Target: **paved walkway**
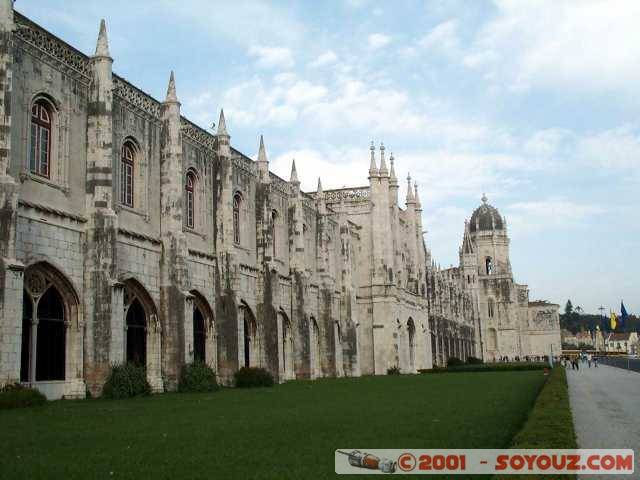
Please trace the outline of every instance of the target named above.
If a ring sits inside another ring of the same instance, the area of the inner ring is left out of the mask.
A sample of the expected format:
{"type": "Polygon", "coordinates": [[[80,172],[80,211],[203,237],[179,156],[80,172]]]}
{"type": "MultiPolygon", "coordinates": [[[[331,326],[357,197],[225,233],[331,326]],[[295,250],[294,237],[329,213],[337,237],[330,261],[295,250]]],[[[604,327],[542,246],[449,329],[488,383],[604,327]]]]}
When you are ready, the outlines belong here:
{"type": "MultiPolygon", "coordinates": [[[[570,401],[579,448],[633,448],[635,453],[635,473],[631,476],[625,475],[621,478],[640,478],[640,373],[600,364],[597,369],[581,363],[579,372],[567,367],[570,401]]],[[[601,478],[610,480],[615,477],[610,475],[595,476],[580,476],[585,479],[601,478]]]]}

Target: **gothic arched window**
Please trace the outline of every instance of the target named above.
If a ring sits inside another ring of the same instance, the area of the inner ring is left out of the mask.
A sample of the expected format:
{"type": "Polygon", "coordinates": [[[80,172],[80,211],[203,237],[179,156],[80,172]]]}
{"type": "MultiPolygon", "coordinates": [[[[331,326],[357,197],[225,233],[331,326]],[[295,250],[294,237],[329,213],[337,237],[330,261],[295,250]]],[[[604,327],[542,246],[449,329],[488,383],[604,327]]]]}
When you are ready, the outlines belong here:
{"type": "Polygon", "coordinates": [[[134,207],[134,170],[135,148],[132,142],[128,141],[123,144],[121,155],[120,182],[120,203],[129,207],[134,207]]]}
{"type": "Polygon", "coordinates": [[[185,192],[186,204],[186,221],[187,227],[192,229],[195,228],[195,189],[196,179],[194,173],[191,171],[189,171],[186,176],[185,192]]]}
{"type": "Polygon", "coordinates": [[[241,197],[240,193],[235,193],[233,200],[233,231],[234,243],[239,245],[241,240],[240,231],[240,209],[242,201],[242,197],[241,197]]]}
{"type": "Polygon", "coordinates": [[[277,246],[277,233],[276,224],[278,220],[278,212],[275,210],[273,210],[272,213],[271,235],[272,239],[272,256],[274,260],[276,258],[277,246]]]}
{"type": "Polygon", "coordinates": [[[491,275],[493,272],[492,258],[490,257],[486,257],[485,262],[486,269],[486,273],[487,275],[491,275]]]}
{"type": "Polygon", "coordinates": [[[50,105],[46,100],[40,99],[33,104],[31,112],[30,146],[29,159],[29,167],[31,172],[37,175],[49,178],[50,174],[51,141],[52,123],[52,110],[50,105]]]}
{"type": "Polygon", "coordinates": [[[205,362],[206,358],[206,325],[205,318],[200,309],[195,305],[193,313],[193,328],[194,344],[193,348],[195,361],[205,362]]]}

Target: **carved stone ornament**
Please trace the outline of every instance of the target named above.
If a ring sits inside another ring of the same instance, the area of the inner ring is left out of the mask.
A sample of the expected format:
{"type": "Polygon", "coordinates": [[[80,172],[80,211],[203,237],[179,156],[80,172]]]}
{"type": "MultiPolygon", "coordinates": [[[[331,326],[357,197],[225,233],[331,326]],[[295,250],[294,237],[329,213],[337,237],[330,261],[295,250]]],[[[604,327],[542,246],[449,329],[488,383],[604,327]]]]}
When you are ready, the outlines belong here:
{"type": "Polygon", "coordinates": [[[48,285],[46,280],[43,275],[38,272],[28,272],[25,277],[25,284],[27,289],[33,297],[38,297],[42,295],[45,291],[48,285]]]}

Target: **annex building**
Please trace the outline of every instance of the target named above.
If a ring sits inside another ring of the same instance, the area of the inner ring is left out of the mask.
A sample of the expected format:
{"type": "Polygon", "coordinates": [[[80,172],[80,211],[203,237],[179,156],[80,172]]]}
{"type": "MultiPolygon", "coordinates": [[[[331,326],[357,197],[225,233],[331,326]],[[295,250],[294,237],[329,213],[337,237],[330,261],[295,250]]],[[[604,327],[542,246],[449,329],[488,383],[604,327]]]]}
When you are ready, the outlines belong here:
{"type": "Polygon", "coordinates": [[[113,72],[105,24],[101,24],[94,55],[86,56],[14,10],[12,0],[0,0],[0,384],[18,381],[34,385],[52,398],[75,398],[99,393],[112,365],[129,361],[146,365],[148,379],[155,391],[174,390],[182,364],[196,360],[207,362],[226,383],[240,366],[263,366],[279,380],[386,373],[393,366],[408,374],[445,363],[449,357],[509,358],[549,354],[551,344],[560,348],[558,305],[529,301],[527,287],[513,282],[505,220],[485,200],[465,226],[459,267],[444,270],[437,267],[423,239],[422,209],[417,186],[408,179],[408,196],[401,202],[394,157],[387,158],[383,144],[363,152],[363,186],[337,190],[301,191],[294,162],[288,181],[271,173],[262,137],[256,161],[234,148],[222,112],[214,135],[182,117],[173,73],[164,100],[158,101],[113,72]]]}

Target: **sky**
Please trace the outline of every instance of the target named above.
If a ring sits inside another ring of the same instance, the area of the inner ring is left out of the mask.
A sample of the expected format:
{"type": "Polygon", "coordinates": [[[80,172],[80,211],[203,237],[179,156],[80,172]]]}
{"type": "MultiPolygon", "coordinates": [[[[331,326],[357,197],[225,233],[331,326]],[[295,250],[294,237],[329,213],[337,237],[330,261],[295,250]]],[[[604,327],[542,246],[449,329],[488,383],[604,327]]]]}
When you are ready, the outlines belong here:
{"type": "Polygon", "coordinates": [[[393,152],[404,198],[407,173],[419,184],[427,246],[442,267],[456,265],[465,221],[479,204],[483,192],[506,218],[511,242],[511,262],[516,282],[529,284],[531,299],[547,299],[563,306],[567,300],[593,314],[601,306],[619,311],[621,299],[630,313],[640,313],[640,21],[640,3],[636,0],[599,1],[583,0],[406,1],[340,0],[290,2],[182,0],[17,0],[15,8],[88,55],[94,51],[100,18],[106,18],[114,71],[158,99],[164,98],[170,71],[174,70],[182,113],[205,129],[213,125],[223,107],[233,146],[255,159],[260,135],[264,135],[271,170],[288,180],[293,157],[304,189],[315,190],[320,175],[324,189],[368,185],[369,142],[384,143],[388,155],[393,152]]]}

